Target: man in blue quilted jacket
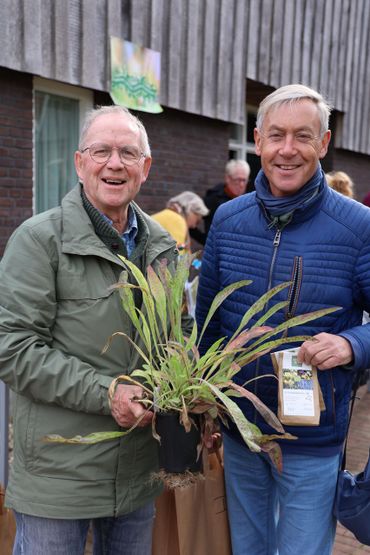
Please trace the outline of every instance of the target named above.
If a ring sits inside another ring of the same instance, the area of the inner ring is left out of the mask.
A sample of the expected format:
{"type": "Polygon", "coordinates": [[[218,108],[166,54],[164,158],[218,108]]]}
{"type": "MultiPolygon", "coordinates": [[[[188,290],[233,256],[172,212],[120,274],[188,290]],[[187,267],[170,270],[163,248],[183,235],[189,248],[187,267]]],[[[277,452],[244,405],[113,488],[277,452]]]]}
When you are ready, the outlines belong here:
{"type": "MultiPolygon", "coordinates": [[[[335,192],[327,184],[319,161],[326,155],[331,135],[328,126],[330,107],[318,92],[300,84],[283,86],[265,98],[259,108],[255,133],[256,152],[261,158],[262,169],[255,180],[255,192],[235,199],[217,209],[208,237],[204,253],[197,302],[197,320],[201,327],[215,294],[229,284],[242,279],[252,279],[252,284],[237,291],[225,301],[209,325],[202,344],[205,349],[218,338],[232,336],[246,310],[267,290],[285,281],[291,281],[291,286],[274,297],[274,302],[289,301],[288,306],[274,314],[267,323],[273,327],[291,317],[321,308],[340,306],[340,310],[290,330],[291,335],[313,335],[315,340],[303,342],[298,351],[298,360],[316,366],[325,407],[316,426],[285,426],[286,431],[298,437],[295,441],[280,440],[283,456],[283,473],[279,473],[266,455],[249,452],[233,424],[223,430],[227,499],[234,555],[329,555],[332,551],[336,525],[332,512],[340,455],[348,424],[348,408],[354,372],[370,366],[370,324],[362,325],[362,312],[370,310],[370,211],[359,203],[335,192]]],[[[278,403],[277,382],[271,377],[250,381],[247,387],[276,413],[278,403]]],[[[235,379],[236,383],[243,384],[255,377],[273,373],[270,355],[266,355],[242,369],[235,379]]],[[[263,433],[274,433],[246,398],[237,400],[246,417],[257,424],[263,433]]]]}

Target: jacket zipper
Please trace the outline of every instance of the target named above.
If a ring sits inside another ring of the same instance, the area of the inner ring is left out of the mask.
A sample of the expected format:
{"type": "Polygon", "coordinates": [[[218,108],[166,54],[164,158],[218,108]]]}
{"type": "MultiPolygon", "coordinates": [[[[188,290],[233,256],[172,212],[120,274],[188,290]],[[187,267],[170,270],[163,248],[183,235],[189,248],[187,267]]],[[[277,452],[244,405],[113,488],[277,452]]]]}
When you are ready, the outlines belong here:
{"type": "Polygon", "coordinates": [[[272,258],[270,266],[269,278],[268,285],[268,291],[271,287],[272,283],[272,276],[276,258],[277,255],[277,251],[280,244],[281,236],[281,229],[277,228],[273,241],[273,245],[274,249],[272,258]]]}
{"type": "MultiPolygon", "coordinates": [[[[273,253],[270,266],[268,285],[268,290],[271,288],[273,272],[277,254],[277,251],[280,244],[282,230],[279,228],[277,228],[273,241],[273,253]]],[[[260,376],[259,375],[260,363],[260,359],[257,359],[256,364],[256,377],[260,376]]],[[[255,380],[254,392],[258,397],[258,384],[259,380],[255,380]]],[[[257,418],[257,414],[255,414],[255,423],[257,418]]]]}

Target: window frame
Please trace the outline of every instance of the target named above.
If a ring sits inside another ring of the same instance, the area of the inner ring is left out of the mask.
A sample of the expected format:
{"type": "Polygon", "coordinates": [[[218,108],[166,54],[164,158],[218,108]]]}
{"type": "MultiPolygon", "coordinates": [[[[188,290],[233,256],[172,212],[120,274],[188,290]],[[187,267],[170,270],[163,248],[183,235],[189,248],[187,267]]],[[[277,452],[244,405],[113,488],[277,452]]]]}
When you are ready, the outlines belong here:
{"type": "Polygon", "coordinates": [[[238,135],[242,138],[240,140],[230,137],[229,142],[229,150],[235,152],[238,158],[248,161],[248,154],[255,154],[255,144],[247,141],[247,128],[248,114],[257,115],[258,108],[247,103],[245,107],[244,124],[234,124],[234,129],[239,129],[238,135]]]}
{"type": "Polygon", "coordinates": [[[70,98],[79,101],[79,133],[81,132],[82,126],[87,112],[93,108],[94,104],[94,95],[92,90],[86,89],[76,86],[62,83],[35,76],[33,78],[33,163],[32,194],[32,213],[36,215],[36,124],[35,126],[36,119],[35,96],[35,92],[42,92],[67,98],[70,98]]]}

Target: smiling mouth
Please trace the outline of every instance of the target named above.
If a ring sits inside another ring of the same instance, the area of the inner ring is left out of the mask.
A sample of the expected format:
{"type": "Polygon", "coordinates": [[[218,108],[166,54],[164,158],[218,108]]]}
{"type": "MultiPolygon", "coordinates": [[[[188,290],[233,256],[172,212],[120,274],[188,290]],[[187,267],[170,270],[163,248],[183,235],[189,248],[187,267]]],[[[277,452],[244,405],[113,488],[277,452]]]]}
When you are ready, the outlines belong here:
{"type": "Polygon", "coordinates": [[[109,185],[122,185],[126,183],[126,181],[125,180],[111,179],[103,179],[104,182],[109,185]]]}
{"type": "Polygon", "coordinates": [[[278,168],[284,171],[288,171],[297,169],[298,167],[299,169],[299,165],[277,165],[278,168]]]}

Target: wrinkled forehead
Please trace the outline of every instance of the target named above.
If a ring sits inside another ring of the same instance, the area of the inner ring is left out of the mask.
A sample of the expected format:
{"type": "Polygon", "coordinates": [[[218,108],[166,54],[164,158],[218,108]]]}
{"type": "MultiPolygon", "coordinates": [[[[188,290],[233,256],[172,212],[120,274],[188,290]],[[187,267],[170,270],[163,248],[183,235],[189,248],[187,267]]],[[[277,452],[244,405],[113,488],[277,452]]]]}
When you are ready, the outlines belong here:
{"type": "Polygon", "coordinates": [[[126,144],[140,144],[140,134],[138,125],[129,115],[125,114],[110,113],[98,116],[92,123],[86,133],[85,142],[90,144],[98,142],[105,143],[118,142],[126,144]]]}
{"type": "Polygon", "coordinates": [[[302,99],[297,99],[284,101],[272,105],[266,112],[262,125],[267,127],[276,126],[284,126],[288,124],[293,124],[298,127],[311,127],[320,126],[320,115],[317,105],[310,99],[304,98],[302,99]]]}
{"type": "Polygon", "coordinates": [[[241,168],[235,168],[237,169],[233,169],[229,174],[229,177],[232,179],[247,179],[247,175],[248,175],[245,169],[241,168]]]}

